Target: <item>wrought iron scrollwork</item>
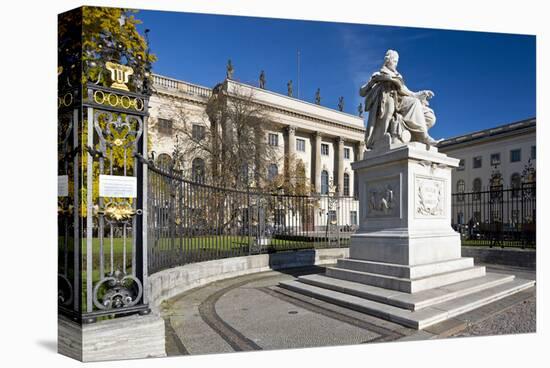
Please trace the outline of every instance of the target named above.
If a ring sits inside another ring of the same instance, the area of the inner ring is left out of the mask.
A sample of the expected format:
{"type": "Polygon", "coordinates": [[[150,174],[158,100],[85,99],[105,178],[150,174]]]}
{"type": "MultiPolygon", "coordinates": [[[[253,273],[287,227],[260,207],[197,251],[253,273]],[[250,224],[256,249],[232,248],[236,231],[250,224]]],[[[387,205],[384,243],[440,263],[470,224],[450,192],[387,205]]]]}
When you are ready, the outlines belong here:
{"type": "Polygon", "coordinates": [[[65,306],[70,306],[73,301],[73,288],[71,283],[65,275],[58,274],[58,304],[65,306]]]}
{"type": "Polygon", "coordinates": [[[128,275],[118,269],[115,272],[97,283],[94,288],[93,297],[93,302],[96,307],[103,310],[112,309],[135,306],[141,299],[143,294],[143,288],[139,279],[132,275],[128,275]]]}

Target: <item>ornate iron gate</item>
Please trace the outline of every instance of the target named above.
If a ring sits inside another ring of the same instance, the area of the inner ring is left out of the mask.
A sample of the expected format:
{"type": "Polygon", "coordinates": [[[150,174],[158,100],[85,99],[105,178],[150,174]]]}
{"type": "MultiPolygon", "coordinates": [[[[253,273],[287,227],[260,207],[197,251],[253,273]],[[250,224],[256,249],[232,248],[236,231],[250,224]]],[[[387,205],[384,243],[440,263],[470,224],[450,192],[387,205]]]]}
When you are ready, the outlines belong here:
{"type": "Polygon", "coordinates": [[[86,276],[84,293],[86,297],[86,312],[83,317],[87,320],[99,315],[149,311],[143,293],[146,268],[146,259],[144,249],[146,242],[143,225],[143,185],[144,169],[138,158],[144,154],[145,150],[144,138],[148,98],[144,95],[136,94],[90,84],[87,87],[87,98],[83,104],[86,111],[86,118],[85,122],[87,143],[86,176],[87,199],[85,268],[86,276]]]}
{"type": "MultiPolygon", "coordinates": [[[[74,25],[74,30],[66,40],[60,39],[60,53],[58,108],[58,230],[58,271],[58,304],[60,313],[80,322],[93,322],[99,317],[123,315],[134,313],[149,313],[144,285],[147,277],[147,261],[146,212],[143,205],[147,202],[147,169],[143,159],[147,150],[147,119],[148,113],[150,62],[144,62],[132,67],[114,62],[93,61],[95,67],[100,66],[99,76],[83,84],[81,72],[82,57],[80,28],[74,25]]],[[[105,47],[121,46],[106,42],[105,47]]],[[[112,55],[125,51],[117,48],[112,55]]]]}

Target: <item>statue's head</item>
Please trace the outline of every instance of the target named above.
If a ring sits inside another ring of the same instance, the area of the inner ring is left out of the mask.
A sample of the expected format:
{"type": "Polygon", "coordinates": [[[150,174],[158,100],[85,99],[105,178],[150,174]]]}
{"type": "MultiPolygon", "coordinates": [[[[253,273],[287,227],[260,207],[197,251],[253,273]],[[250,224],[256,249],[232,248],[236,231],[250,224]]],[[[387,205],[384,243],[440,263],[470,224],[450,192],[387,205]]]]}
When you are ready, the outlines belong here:
{"type": "Polygon", "coordinates": [[[399,55],[397,51],[389,49],[386,53],[385,56],[384,61],[384,65],[385,65],[392,70],[395,70],[397,66],[399,58],[399,55]]]}

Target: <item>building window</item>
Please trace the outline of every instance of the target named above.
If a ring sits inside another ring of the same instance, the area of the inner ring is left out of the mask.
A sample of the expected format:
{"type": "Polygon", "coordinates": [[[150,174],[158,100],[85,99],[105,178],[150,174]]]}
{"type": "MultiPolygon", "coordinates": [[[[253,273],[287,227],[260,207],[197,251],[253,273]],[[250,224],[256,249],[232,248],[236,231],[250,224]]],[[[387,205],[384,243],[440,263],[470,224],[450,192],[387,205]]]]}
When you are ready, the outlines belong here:
{"type": "Polygon", "coordinates": [[[247,185],[249,184],[249,167],[247,163],[243,163],[241,167],[241,182],[247,185]]]}
{"type": "Polygon", "coordinates": [[[521,160],[521,149],[515,149],[510,151],[510,162],[520,162],[521,160]]]}
{"type": "Polygon", "coordinates": [[[518,210],[512,210],[511,213],[511,223],[513,227],[516,227],[519,223],[520,211],[518,210]]]}
{"type": "Polygon", "coordinates": [[[195,158],[192,162],[192,180],[195,182],[200,183],[204,183],[205,175],[205,167],[204,160],[200,158],[195,158]]]}
{"type": "Polygon", "coordinates": [[[492,166],[496,165],[500,165],[501,162],[500,153],[493,153],[495,154],[491,154],[491,164],[492,166]]]}
{"type": "Polygon", "coordinates": [[[481,198],[481,191],[482,183],[480,178],[475,178],[477,179],[474,179],[472,187],[473,187],[474,196],[474,200],[480,200],[481,198]]]}
{"type": "Polygon", "coordinates": [[[458,212],[457,215],[457,223],[461,225],[464,224],[464,213],[462,212],[458,212]]]}
{"type": "Polygon", "coordinates": [[[518,197],[519,195],[521,184],[521,177],[519,173],[513,173],[511,177],[510,186],[512,190],[512,197],[518,197]]]}
{"type": "Polygon", "coordinates": [[[268,168],[268,180],[271,181],[278,175],[278,166],[275,164],[270,164],[268,168]]]}
{"type": "MultiPolygon", "coordinates": [[[[479,223],[481,220],[481,212],[479,211],[474,211],[473,214],[473,223],[479,223]]],[[[476,224],[478,225],[480,224],[476,224]]]]}
{"type": "Polygon", "coordinates": [[[473,158],[473,168],[481,168],[482,166],[482,157],[480,156],[478,156],[473,158]]]}
{"type": "Polygon", "coordinates": [[[461,202],[464,201],[465,184],[465,181],[463,180],[458,180],[456,185],[457,197],[457,201],[461,202]]]}
{"type": "Polygon", "coordinates": [[[534,145],[532,146],[531,147],[531,154],[530,158],[534,160],[536,159],[536,146],[534,145]]]}
{"type": "Polygon", "coordinates": [[[172,120],[159,118],[158,121],[158,132],[163,135],[172,136],[173,124],[172,120]]]}
{"type": "Polygon", "coordinates": [[[324,169],[321,173],[321,194],[326,195],[329,193],[329,176],[327,171],[325,170],[324,169]]]}
{"type": "Polygon", "coordinates": [[[358,224],[357,219],[357,211],[350,211],[350,224],[354,226],[356,226],[358,224]]]}
{"type": "Polygon", "coordinates": [[[305,152],[306,150],[305,140],[303,139],[296,139],[296,150],[300,152],[305,152]]]}
{"type": "Polygon", "coordinates": [[[172,161],[172,159],[169,154],[163,153],[157,157],[156,162],[157,165],[162,168],[167,168],[171,165],[172,161]]]}
{"type": "Polygon", "coordinates": [[[269,133],[268,136],[268,144],[272,146],[278,146],[278,134],[274,133],[269,133]]]}
{"type": "Polygon", "coordinates": [[[274,212],[274,223],[276,227],[285,227],[286,225],[286,218],[285,211],[282,209],[275,209],[274,212]]]}
{"type": "Polygon", "coordinates": [[[350,196],[350,177],[348,173],[344,173],[343,184],[343,195],[346,196],[350,196]]]}
{"type": "Polygon", "coordinates": [[[195,124],[193,124],[192,129],[192,138],[197,141],[204,139],[205,135],[205,127],[201,125],[195,124]]]}
{"type": "Polygon", "coordinates": [[[456,169],[459,171],[463,171],[465,168],[465,161],[464,159],[460,159],[458,168],[456,169]]]}
{"type": "Polygon", "coordinates": [[[324,144],[321,144],[321,155],[323,155],[328,156],[329,154],[329,146],[330,145],[322,143],[324,144]]]}
{"type": "Polygon", "coordinates": [[[328,213],[328,220],[330,224],[336,224],[337,222],[337,214],[335,210],[329,210],[328,213]]]}
{"type": "Polygon", "coordinates": [[[344,159],[348,159],[349,161],[350,157],[350,148],[344,148],[344,159]]]}

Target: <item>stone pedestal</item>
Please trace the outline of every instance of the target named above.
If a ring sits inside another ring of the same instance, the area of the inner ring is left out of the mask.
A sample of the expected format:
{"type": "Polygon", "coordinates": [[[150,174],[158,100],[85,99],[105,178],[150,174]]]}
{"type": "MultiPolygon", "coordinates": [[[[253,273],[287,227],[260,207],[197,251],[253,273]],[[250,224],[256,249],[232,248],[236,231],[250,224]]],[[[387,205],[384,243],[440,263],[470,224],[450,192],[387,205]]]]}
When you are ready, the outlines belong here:
{"type": "Polygon", "coordinates": [[[351,238],[350,258],[338,260],[336,266],[327,268],[325,275],[312,275],[299,277],[297,281],[283,282],[279,286],[298,292],[420,329],[434,324],[532,286],[535,282],[516,279],[512,276],[486,273],[485,267],[475,266],[472,258],[461,257],[461,246],[460,235],[451,228],[451,169],[457,167],[459,160],[438,152],[437,148],[420,143],[392,145],[388,142],[386,146],[366,152],[363,160],[352,164],[358,183],[360,211],[360,228],[351,238]]]}
{"type": "Polygon", "coordinates": [[[411,143],[394,149],[380,152],[367,151],[365,159],[352,164],[359,183],[358,193],[361,206],[360,226],[356,234],[352,236],[350,254],[350,258],[412,266],[449,260],[460,258],[460,235],[451,228],[451,169],[458,166],[458,160],[437,152],[437,148],[433,147],[428,148],[422,143],[411,143]]]}
{"type": "MultiPolygon", "coordinates": [[[[486,275],[483,267],[473,267],[473,259],[461,259],[460,235],[451,228],[451,169],[458,166],[458,160],[439,153],[435,147],[429,147],[421,143],[408,143],[410,144],[378,151],[367,151],[364,160],[356,162],[352,165],[359,182],[360,226],[357,232],[351,239],[350,258],[362,262],[344,263],[354,271],[366,272],[370,274],[368,283],[378,286],[406,292],[414,292],[486,275]],[[437,275],[443,272],[452,273],[426,280],[429,275],[437,275]],[[400,276],[402,280],[396,281],[395,276],[400,276]]],[[[343,267],[335,271],[329,270],[328,275],[354,281],[358,274],[345,272],[343,267]]]]}

